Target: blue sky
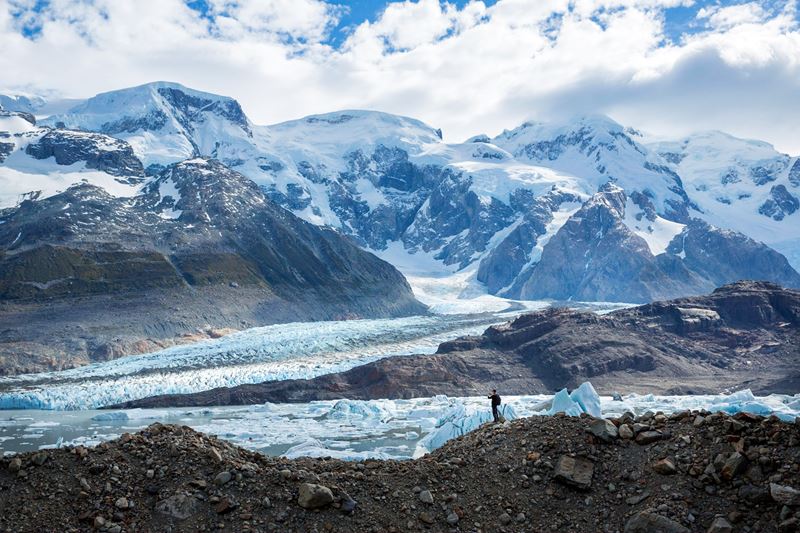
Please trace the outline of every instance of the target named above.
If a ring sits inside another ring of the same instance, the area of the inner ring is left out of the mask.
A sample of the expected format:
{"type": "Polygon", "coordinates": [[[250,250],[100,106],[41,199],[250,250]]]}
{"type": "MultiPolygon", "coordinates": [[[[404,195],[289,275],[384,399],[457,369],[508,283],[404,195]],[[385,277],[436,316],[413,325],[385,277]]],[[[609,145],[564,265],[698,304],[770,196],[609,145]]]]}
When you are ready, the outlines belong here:
{"type": "Polygon", "coordinates": [[[479,133],[495,134],[529,120],[557,120],[577,114],[603,113],[627,125],[666,135],[680,135],[699,130],[720,129],[738,136],[763,139],[790,153],[800,153],[800,138],[793,127],[800,119],[800,29],[797,0],[420,0],[327,2],[315,0],[0,0],[1,91],[82,96],[158,80],[176,81],[193,88],[236,97],[252,120],[263,125],[311,114],[349,108],[374,109],[418,118],[444,131],[445,140],[458,141],[479,133]]]}

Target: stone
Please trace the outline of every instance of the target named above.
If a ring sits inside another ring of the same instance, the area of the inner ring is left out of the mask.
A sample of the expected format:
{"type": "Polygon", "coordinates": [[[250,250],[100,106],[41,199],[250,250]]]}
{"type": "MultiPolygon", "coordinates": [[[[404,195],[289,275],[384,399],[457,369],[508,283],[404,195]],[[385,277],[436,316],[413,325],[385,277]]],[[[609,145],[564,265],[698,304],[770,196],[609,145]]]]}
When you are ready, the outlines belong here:
{"type": "Polygon", "coordinates": [[[459,521],[459,516],[455,512],[451,512],[446,516],[446,521],[451,525],[456,525],[459,521]]]}
{"type": "Polygon", "coordinates": [[[769,501],[770,497],[770,492],[767,488],[753,485],[745,485],[739,488],[738,495],[739,499],[746,500],[753,503],[761,503],[769,501]]]}
{"type": "Polygon", "coordinates": [[[502,525],[506,525],[510,523],[512,519],[510,515],[509,514],[504,512],[498,518],[500,522],[502,525]]]}
{"type": "Polygon", "coordinates": [[[671,475],[676,474],[677,470],[673,461],[668,458],[664,458],[656,462],[653,466],[654,471],[660,474],[665,475],[671,475]]]}
{"type": "Polygon", "coordinates": [[[526,460],[531,462],[535,462],[541,459],[541,453],[536,451],[532,451],[527,454],[526,459],[526,460]]]}
{"type": "Polygon", "coordinates": [[[185,520],[198,512],[200,507],[200,501],[191,496],[181,493],[160,501],[156,503],[155,510],[160,513],[167,515],[179,520],[185,520]]]}
{"type": "Polygon", "coordinates": [[[36,466],[41,466],[46,462],[48,457],[46,453],[44,452],[39,452],[33,456],[32,461],[36,466]]]}
{"type": "Polygon", "coordinates": [[[716,517],[707,531],[707,533],[732,533],[733,529],[732,525],[725,518],[721,517],[716,517]]]}
{"type": "Polygon", "coordinates": [[[594,465],[590,460],[579,457],[574,457],[563,455],[558,459],[554,473],[555,479],[565,484],[581,490],[587,490],[591,487],[594,465]]]}
{"type": "Polygon", "coordinates": [[[224,496],[215,504],[214,509],[217,514],[226,514],[234,510],[239,506],[237,502],[232,498],[228,496],[224,496]]]}
{"type": "Polygon", "coordinates": [[[209,452],[209,456],[214,460],[217,462],[222,462],[222,457],[220,453],[216,448],[212,447],[209,452]]]}
{"type": "Polygon", "coordinates": [[[355,500],[345,493],[342,498],[340,508],[341,511],[346,514],[350,514],[354,512],[358,503],[355,500]]]}
{"type": "Polygon", "coordinates": [[[104,527],[106,523],[105,518],[101,516],[97,516],[94,520],[93,524],[95,528],[100,528],[104,527]]]}
{"type": "Polygon", "coordinates": [[[21,470],[22,466],[22,462],[20,458],[16,457],[14,457],[10,462],[8,466],[8,470],[11,472],[17,472],[21,470]]]}
{"type": "Polygon", "coordinates": [[[633,430],[630,425],[626,424],[622,424],[618,429],[618,434],[620,438],[628,440],[633,438],[634,434],[633,430]]]}
{"type": "Polygon", "coordinates": [[[426,512],[421,512],[419,515],[419,520],[426,524],[434,524],[435,522],[434,516],[430,512],[424,511],[426,512]]]}
{"type": "Polygon", "coordinates": [[[635,514],[628,520],[624,528],[624,533],[690,533],[689,529],[670,519],[654,513],[644,511],[635,514]]]}
{"type": "Polygon", "coordinates": [[[649,490],[645,489],[643,492],[631,496],[626,499],[626,503],[629,505],[637,505],[643,501],[650,497],[651,494],[649,490]]]}
{"type": "Polygon", "coordinates": [[[323,507],[333,503],[334,499],[332,492],[328,487],[322,485],[307,483],[302,483],[299,488],[298,505],[306,509],[315,509],[323,507]]]}
{"type": "Polygon", "coordinates": [[[119,509],[126,509],[129,507],[129,503],[126,497],[119,497],[115,502],[115,507],[119,509]]]}
{"type": "Polygon", "coordinates": [[[792,518],[781,522],[778,525],[778,529],[779,533],[794,533],[800,530],[800,521],[796,518],[792,518]]]}
{"type": "Polygon", "coordinates": [[[729,481],[731,480],[745,469],[746,465],[746,457],[735,451],[725,462],[720,471],[720,476],[724,479],[729,481]]]}
{"type": "Polygon", "coordinates": [[[610,420],[599,418],[593,420],[589,426],[588,431],[602,441],[608,443],[614,441],[618,436],[618,431],[615,425],[610,420]]]}
{"type": "Polygon", "coordinates": [[[662,438],[662,432],[651,430],[639,432],[635,439],[636,443],[641,445],[645,445],[650,444],[656,442],[662,438]]]}
{"type": "Polygon", "coordinates": [[[800,505],[800,491],[792,487],[775,483],[770,483],[769,490],[769,494],[774,501],[781,504],[789,506],[796,506],[800,505]]]}
{"type": "Polygon", "coordinates": [[[232,477],[231,473],[227,471],[223,471],[218,474],[214,479],[214,484],[218,486],[224,485],[231,481],[232,477]]]}
{"type": "Polygon", "coordinates": [[[428,490],[424,490],[419,493],[418,497],[421,502],[428,504],[432,504],[434,501],[433,497],[430,491],[428,490]]]}

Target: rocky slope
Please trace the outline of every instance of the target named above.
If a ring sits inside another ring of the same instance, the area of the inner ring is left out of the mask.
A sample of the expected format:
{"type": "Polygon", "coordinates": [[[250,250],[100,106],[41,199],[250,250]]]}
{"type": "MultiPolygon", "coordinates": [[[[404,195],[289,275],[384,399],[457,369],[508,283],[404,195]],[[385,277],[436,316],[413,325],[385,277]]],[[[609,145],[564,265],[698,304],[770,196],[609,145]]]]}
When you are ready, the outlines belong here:
{"type": "Polygon", "coordinates": [[[253,182],[214,159],[198,158],[170,165],[145,182],[144,168],[127,143],[104,135],[64,130],[27,130],[11,158],[48,161],[47,165],[79,167],[78,174],[99,175],[119,188],[112,191],[89,179],[52,194],[23,200],[18,206],[0,211],[0,372],[10,373],[67,367],[126,354],[156,349],[182,336],[222,328],[238,329],[283,321],[392,316],[425,312],[401,274],[393,267],[361,249],[336,232],[307,223],[274,204],[253,182]]]}
{"type": "Polygon", "coordinates": [[[338,374],[325,375],[311,380],[289,380],[217,389],[194,394],[158,396],[130,402],[123,407],[193,406],[296,401],[343,398],[359,399],[424,397],[439,394],[468,396],[484,394],[487,389],[496,388],[506,394],[545,393],[591,380],[597,389],[609,394],[616,391],[677,394],[715,392],[728,388],[748,387],[762,393],[798,393],[800,384],[800,292],[761,282],[743,282],[722,287],[707,296],[660,302],[603,314],[555,309],[524,315],[505,325],[489,327],[482,336],[461,338],[441,344],[436,355],[385,358],[338,374]]]}
{"type": "Polygon", "coordinates": [[[495,425],[488,424],[415,461],[349,462],[330,459],[287,459],[263,456],[196,432],[187,427],[153,425],[143,431],[91,448],[48,450],[0,460],[0,529],[23,532],[48,530],[58,523],[59,530],[124,532],[147,531],[431,531],[580,532],[589,531],[662,532],[669,533],[751,531],[796,532],[800,518],[800,425],[744,414],[684,412],[667,415],[648,413],[637,419],[628,415],[609,421],[587,417],[532,417],[495,425]]]}
{"type": "Polygon", "coordinates": [[[412,118],[350,109],[267,126],[252,125],[234,99],[193,90],[174,83],[159,82],[97,95],[68,112],[50,117],[44,123],[108,134],[128,141],[151,175],[170,163],[197,156],[212,156],[254,180],[276,202],[310,222],[337,228],[363,246],[406,264],[433,264],[441,273],[467,269],[494,294],[520,299],[554,294],[573,299],[617,296],[601,285],[637,286],[624,292],[632,303],[702,293],[720,284],[749,277],[799,287],[797,274],[782,257],[760,243],[773,244],[800,268],[800,238],[797,158],[777,153],[770,145],[716,134],[670,142],[653,142],[641,133],[602,116],[585,116],[554,124],[528,122],[494,137],[480,135],[460,144],[444,143],[440,131],[412,118]],[[597,203],[593,196],[610,181],[627,197],[618,214],[622,232],[635,234],[638,249],[630,262],[630,238],[605,239],[601,219],[578,234],[560,229],[597,203]],[[710,272],[726,264],[731,276],[699,276],[680,254],[683,229],[711,224],[716,238],[702,241],[710,272]],[[606,260],[587,272],[584,256],[562,257],[559,250],[564,247],[605,249],[610,262],[628,263],[617,269],[606,260]],[[745,243],[749,260],[728,262],[727,252],[745,243]],[[540,259],[570,260],[563,271],[551,274],[540,259]],[[750,268],[753,259],[762,267],[750,268]]]}

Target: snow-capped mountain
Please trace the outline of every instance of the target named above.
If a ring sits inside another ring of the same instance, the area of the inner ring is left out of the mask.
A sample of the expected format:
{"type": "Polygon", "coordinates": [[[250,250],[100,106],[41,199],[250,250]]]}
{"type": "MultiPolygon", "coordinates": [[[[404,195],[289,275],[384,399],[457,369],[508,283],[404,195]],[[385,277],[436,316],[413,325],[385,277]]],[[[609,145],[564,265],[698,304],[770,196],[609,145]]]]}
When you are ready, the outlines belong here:
{"type": "Polygon", "coordinates": [[[27,115],[1,111],[0,124],[8,129],[2,141],[11,147],[0,168],[0,179],[21,191],[25,185],[42,187],[20,197],[7,192],[2,201],[17,203],[0,211],[0,312],[6,332],[0,344],[0,372],[49,369],[157,349],[179,337],[207,328],[240,328],[279,322],[350,317],[381,317],[424,313],[425,306],[416,301],[406,281],[394,267],[357,247],[337,231],[312,225],[273,203],[255,183],[215,159],[195,158],[168,165],[154,176],[146,177],[142,165],[127,142],[100,133],[35,127],[27,115]]]}
{"type": "Polygon", "coordinates": [[[41,121],[43,125],[103,133],[127,141],[147,168],[152,166],[152,173],[164,165],[202,154],[215,157],[219,149],[231,150],[240,145],[249,146],[252,135],[251,127],[240,106],[234,99],[190,89],[174,83],[158,82],[132,88],[99,94],[74,107],[64,114],[58,114],[41,121]]]}
{"type": "Polygon", "coordinates": [[[701,212],[699,216],[711,224],[741,232],[772,246],[789,257],[797,268],[800,263],[800,200],[800,158],[778,153],[772,145],[761,141],[740,139],[721,132],[704,132],[676,141],[654,141],[647,144],[649,148],[663,157],[674,171],[682,177],[686,190],[701,212]]]}
{"type": "MultiPolygon", "coordinates": [[[[423,265],[440,273],[468,272],[491,293],[516,298],[612,299],[640,301],[705,292],[713,284],[763,276],[780,283],[797,285],[796,274],[781,256],[746,237],[775,246],[800,265],[800,233],[797,210],[800,167],[796,159],[777,153],[767,144],[714,134],[672,142],[657,141],[603,116],[587,116],[556,124],[527,123],[492,138],[482,134],[460,144],[444,143],[441,132],[414,119],[370,111],[340,111],[267,126],[253,125],[235,100],[192,90],[173,83],[160,82],[97,95],[65,113],[49,117],[41,124],[109,135],[129,142],[136,157],[144,163],[145,188],[164,167],[193,157],[212,157],[256,182],[270,199],[313,224],[333,227],[390,261],[423,265]],[[715,248],[702,250],[708,264],[721,266],[731,248],[747,241],[748,254],[722,268],[703,269],[682,247],[689,234],[698,235],[701,227],[715,248]],[[613,188],[615,199],[593,226],[583,220],[613,188]],[[642,262],[625,269],[594,254],[630,259],[631,245],[642,262]],[[574,264],[558,266],[565,259],[554,251],[574,247],[589,255],[569,254],[574,264]],[[616,241],[603,232],[614,228],[620,232],[616,241]],[[544,271],[556,269],[545,283],[544,271]]],[[[16,162],[10,160],[0,172],[16,172],[16,162]]]]}

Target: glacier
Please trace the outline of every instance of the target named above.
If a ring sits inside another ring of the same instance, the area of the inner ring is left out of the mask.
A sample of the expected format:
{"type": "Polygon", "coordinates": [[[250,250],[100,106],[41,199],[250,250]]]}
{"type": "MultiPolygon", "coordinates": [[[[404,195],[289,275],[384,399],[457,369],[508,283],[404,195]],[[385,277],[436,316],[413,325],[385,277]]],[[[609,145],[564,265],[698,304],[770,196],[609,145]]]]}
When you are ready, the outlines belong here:
{"type": "Polygon", "coordinates": [[[0,409],[91,409],[155,395],[188,393],[243,384],[286,379],[307,379],[325,374],[339,372],[388,356],[434,353],[440,343],[458,336],[480,334],[490,325],[506,321],[516,314],[506,313],[470,315],[435,315],[388,319],[314,322],[312,328],[305,322],[275,325],[250,329],[217,339],[60,371],[0,378],[0,409]]]}
{"type": "MultiPolygon", "coordinates": [[[[354,400],[322,401],[294,404],[272,404],[203,408],[136,409],[115,411],[55,411],[19,410],[0,412],[0,453],[10,454],[65,445],[93,445],[145,427],[154,422],[183,424],[252,450],[271,455],[330,457],[352,460],[371,458],[407,459],[424,454],[491,419],[491,410],[486,397],[453,398],[442,395],[428,398],[358,401],[354,400]]],[[[800,416],[800,394],[786,395],[755,396],[748,389],[729,394],[678,396],[639,395],[609,396],[592,394],[591,384],[585,384],[575,396],[590,409],[599,406],[601,416],[612,417],[628,412],[638,415],[649,411],[669,413],[692,409],[702,409],[729,413],[746,412],[763,415],[773,415],[790,422],[800,416]]],[[[505,418],[547,415],[557,402],[554,395],[504,396],[505,418]]],[[[569,414],[577,415],[584,413],[582,409],[569,414]]]]}

